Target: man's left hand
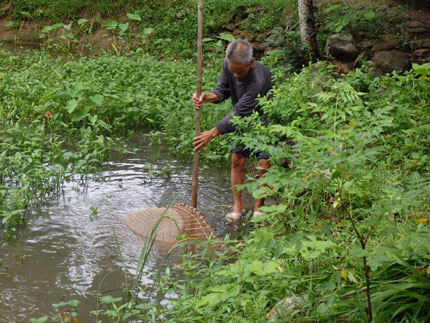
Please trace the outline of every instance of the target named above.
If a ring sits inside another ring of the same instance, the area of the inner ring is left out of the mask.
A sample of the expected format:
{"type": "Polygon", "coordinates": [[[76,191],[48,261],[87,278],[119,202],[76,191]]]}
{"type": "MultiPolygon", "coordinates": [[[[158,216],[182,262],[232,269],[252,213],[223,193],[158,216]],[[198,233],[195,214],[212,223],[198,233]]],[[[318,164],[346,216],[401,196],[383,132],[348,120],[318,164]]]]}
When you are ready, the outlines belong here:
{"type": "Polygon", "coordinates": [[[205,131],[198,136],[197,136],[193,139],[194,151],[197,152],[201,152],[206,145],[215,137],[220,134],[219,133],[216,127],[215,127],[210,130],[206,131],[205,131]]]}

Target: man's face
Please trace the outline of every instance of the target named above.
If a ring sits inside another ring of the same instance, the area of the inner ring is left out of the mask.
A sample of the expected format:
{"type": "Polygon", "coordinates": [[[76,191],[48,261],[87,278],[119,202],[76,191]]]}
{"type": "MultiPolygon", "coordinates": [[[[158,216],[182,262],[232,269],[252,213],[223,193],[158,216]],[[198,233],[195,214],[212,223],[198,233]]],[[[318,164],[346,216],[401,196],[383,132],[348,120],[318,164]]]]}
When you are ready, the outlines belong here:
{"type": "Polygon", "coordinates": [[[247,75],[249,71],[252,67],[254,62],[254,58],[249,65],[245,64],[237,63],[230,61],[232,62],[228,62],[228,67],[230,71],[236,79],[240,79],[239,80],[243,78],[247,75]]]}

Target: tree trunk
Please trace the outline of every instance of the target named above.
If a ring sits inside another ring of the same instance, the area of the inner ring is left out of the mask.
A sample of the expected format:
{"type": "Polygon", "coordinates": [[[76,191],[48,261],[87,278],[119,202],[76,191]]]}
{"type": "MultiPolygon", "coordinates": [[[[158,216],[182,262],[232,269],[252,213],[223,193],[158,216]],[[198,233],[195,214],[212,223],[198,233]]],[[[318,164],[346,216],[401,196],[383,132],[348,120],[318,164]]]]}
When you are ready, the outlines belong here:
{"type": "Polygon", "coordinates": [[[318,58],[318,50],[315,31],[313,16],[314,7],[313,6],[313,0],[298,0],[298,13],[299,17],[300,27],[301,41],[305,44],[308,51],[312,58],[318,58]]]}

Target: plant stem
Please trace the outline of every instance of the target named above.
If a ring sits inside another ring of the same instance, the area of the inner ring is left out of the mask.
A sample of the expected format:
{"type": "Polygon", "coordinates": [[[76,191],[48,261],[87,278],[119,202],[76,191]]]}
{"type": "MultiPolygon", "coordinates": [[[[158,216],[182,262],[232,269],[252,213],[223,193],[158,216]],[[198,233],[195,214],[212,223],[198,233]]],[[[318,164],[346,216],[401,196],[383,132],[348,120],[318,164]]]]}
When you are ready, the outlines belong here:
{"type": "Polygon", "coordinates": [[[363,263],[365,271],[366,283],[366,291],[368,307],[366,311],[368,316],[368,321],[371,322],[373,321],[372,308],[370,294],[370,280],[369,269],[367,265],[367,259],[364,255],[363,259],[363,263]]]}

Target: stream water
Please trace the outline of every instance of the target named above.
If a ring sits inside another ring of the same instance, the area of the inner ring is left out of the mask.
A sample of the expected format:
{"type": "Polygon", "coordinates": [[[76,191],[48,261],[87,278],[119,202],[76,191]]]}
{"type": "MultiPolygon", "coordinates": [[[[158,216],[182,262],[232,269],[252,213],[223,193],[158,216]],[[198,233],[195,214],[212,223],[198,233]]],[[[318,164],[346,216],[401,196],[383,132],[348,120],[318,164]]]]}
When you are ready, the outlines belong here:
{"type": "MultiPolygon", "coordinates": [[[[115,154],[109,162],[105,164],[100,172],[93,174],[85,182],[73,181],[65,183],[62,194],[51,199],[36,210],[32,210],[33,215],[26,229],[22,230],[16,238],[0,244],[0,322],[28,322],[30,318],[56,315],[52,304],[77,299],[81,302],[78,308],[82,323],[96,320],[89,312],[96,309],[96,295],[121,295],[121,290],[124,286],[124,272],[133,277],[144,240],[135,235],[123,223],[127,216],[137,210],[167,205],[176,198],[176,202],[191,204],[192,162],[179,162],[161,148],[147,146],[143,137],[138,137],[129,142],[129,147],[136,149],[135,153],[115,154]],[[113,230],[117,233],[125,262],[124,266],[117,251],[113,230]]],[[[199,175],[198,208],[206,217],[218,236],[222,236],[231,228],[222,216],[231,208],[232,200],[229,181],[229,169],[202,166],[199,175]]],[[[142,285],[152,285],[156,270],[172,265],[180,261],[178,254],[174,254],[165,261],[166,246],[156,245],[151,254],[142,278],[142,285]]],[[[252,199],[245,193],[244,204],[247,209],[251,209],[252,199]]]]}

